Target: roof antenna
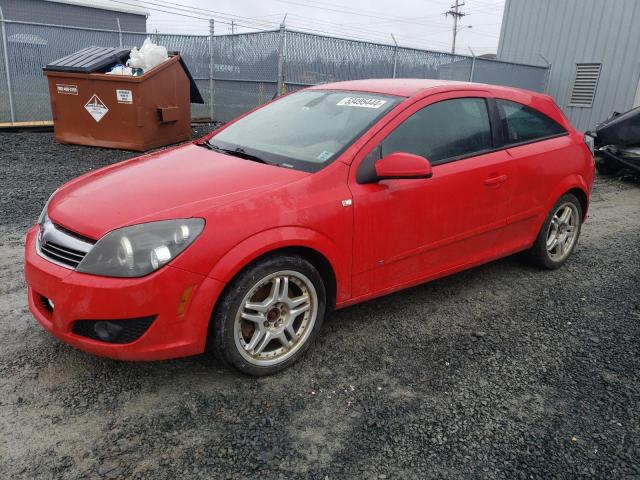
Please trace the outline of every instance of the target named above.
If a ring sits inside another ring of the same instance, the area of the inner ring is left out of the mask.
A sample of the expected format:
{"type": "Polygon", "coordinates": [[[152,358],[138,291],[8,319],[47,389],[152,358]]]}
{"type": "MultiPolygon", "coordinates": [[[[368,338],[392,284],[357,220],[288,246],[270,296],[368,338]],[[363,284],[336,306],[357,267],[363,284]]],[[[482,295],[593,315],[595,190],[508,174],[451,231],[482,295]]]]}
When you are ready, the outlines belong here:
{"type": "Polygon", "coordinates": [[[285,13],[284,17],[281,23],[281,27],[285,27],[286,18],[287,18],[288,13],[289,12],[285,13]]]}

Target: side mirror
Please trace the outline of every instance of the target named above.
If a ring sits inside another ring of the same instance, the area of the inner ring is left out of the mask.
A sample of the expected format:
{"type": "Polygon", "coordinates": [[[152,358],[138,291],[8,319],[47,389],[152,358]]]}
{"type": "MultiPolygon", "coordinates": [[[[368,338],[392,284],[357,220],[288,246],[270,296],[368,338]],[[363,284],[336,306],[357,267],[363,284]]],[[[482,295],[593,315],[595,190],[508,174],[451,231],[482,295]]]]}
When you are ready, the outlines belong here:
{"type": "Polygon", "coordinates": [[[394,152],[382,158],[375,163],[375,170],[378,180],[387,179],[403,179],[430,178],[432,175],[432,168],[430,162],[425,158],[421,156],[404,152],[394,152]]]}

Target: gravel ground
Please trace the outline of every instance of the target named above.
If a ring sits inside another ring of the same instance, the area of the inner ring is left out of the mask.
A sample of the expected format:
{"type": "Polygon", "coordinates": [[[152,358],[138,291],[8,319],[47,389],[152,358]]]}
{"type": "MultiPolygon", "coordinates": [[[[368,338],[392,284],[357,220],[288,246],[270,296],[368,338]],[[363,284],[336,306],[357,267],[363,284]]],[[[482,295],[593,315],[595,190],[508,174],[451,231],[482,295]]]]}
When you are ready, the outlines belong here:
{"type": "Polygon", "coordinates": [[[279,375],[261,379],[243,377],[226,370],[205,356],[157,363],[124,363],[96,358],[59,343],[35,323],[26,307],[22,246],[25,230],[35,219],[49,194],[62,182],[85,171],[132,156],[126,152],[55,145],[51,133],[0,133],[0,410],[0,478],[299,478],[328,479],[361,478],[640,478],[640,189],[637,184],[609,179],[597,180],[590,215],[575,254],[562,269],[548,273],[531,268],[517,256],[331,314],[316,345],[301,362],[279,375]]]}

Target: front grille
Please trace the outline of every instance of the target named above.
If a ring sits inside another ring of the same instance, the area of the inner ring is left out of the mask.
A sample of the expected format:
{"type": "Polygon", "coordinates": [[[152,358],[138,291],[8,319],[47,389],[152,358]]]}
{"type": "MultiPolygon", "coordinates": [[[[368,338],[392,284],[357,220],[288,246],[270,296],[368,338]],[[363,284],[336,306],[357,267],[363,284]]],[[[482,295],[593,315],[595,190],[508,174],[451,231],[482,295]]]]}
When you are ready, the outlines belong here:
{"type": "Polygon", "coordinates": [[[51,260],[70,266],[72,268],[76,268],[87,253],[60,245],[52,241],[46,241],[41,244],[40,248],[43,255],[51,260]]]}
{"type": "Polygon", "coordinates": [[[155,316],[126,319],[112,320],[81,320],[75,321],[72,327],[72,332],[77,335],[106,343],[123,344],[130,343],[140,338],[149,328],[155,319],[155,316]],[[121,329],[114,340],[106,341],[99,337],[95,331],[96,323],[106,322],[117,325],[121,329]]]}
{"type": "Polygon", "coordinates": [[[77,268],[80,263],[96,242],[95,241],[79,235],[53,223],[47,218],[45,222],[40,225],[40,231],[36,240],[36,251],[43,257],[52,262],[64,267],[73,269],[77,268]]]}

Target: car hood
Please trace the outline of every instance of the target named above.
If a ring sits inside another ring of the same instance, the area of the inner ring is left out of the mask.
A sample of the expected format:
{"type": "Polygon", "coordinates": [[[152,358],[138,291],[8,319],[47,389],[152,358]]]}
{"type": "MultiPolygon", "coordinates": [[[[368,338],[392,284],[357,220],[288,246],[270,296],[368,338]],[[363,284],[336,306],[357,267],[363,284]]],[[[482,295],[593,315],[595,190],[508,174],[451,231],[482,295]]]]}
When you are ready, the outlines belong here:
{"type": "Polygon", "coordinates": [[[55,195],[49,205],[48,213],[53,222],[69,230],[93,239],[98,239],[111,230],[125,226],[145,222],[202,215],[209,209],[263,192],[308,176],[308,173],[260,163],[223,154],[191,144],[140,157],[95,171],[78,178],[63,186],[55,195]]]}

